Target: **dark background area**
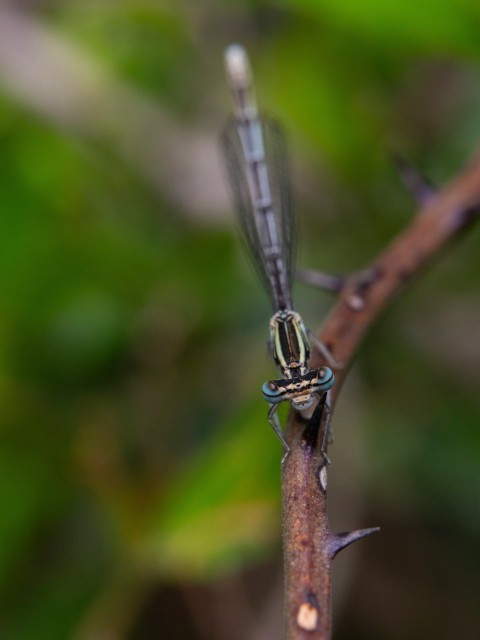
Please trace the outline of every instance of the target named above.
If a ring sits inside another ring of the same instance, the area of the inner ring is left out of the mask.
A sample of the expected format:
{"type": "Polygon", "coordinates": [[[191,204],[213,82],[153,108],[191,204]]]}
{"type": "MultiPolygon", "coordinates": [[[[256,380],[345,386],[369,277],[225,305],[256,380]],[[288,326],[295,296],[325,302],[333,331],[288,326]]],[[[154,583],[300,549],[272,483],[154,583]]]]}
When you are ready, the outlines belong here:
{"type": "MultiPolygon", "coordinates": [[[[448,181],[478,148],[480,137],[480,5],[472,0],[388,0],[181,1],[47,0],[0,4],[0,638],[8,640],[262,640],[281,637],[280,448],[268,425],[259,386],[275,373],[266,351],[270,306],[240,247],[218,154],[218,136],[232,105],[223,73],[223,49],[232,42],[243,42],[251,54],[260,105],[283,121],[292,153],[295,203],[299,222],[298,266],[340,273],[362,268],[415,214],[415,204],[400,182],[391,161],[392,150],[407,156],[437,185],[448,181]]],[[[329,480],[331,521],[336,531],[380,524],[381,532],[345,551],[336,561],[334,577],[335,640],[479,639],[480,432],[480,231],[475,227],[400,297],[364,343],[337,410],[329,480]]],[[[296,306],[312,330],[317,328],[332,302],[328,295],[299,284],[295,290],[296,306]]]]}

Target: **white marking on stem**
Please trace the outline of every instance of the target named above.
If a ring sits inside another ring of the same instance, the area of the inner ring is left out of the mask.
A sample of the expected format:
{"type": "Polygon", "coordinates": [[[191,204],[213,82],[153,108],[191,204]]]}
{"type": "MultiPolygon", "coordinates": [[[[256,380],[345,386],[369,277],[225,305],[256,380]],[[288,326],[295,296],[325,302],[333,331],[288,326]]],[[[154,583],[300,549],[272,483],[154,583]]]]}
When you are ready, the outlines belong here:
{"type": "Polygon", "coordinates": [[[318,610],[313,606],[309,603],[302,603],[299,608],[296,621],[298,626],[302,629],[306,631],[312,631],[316,628],[318,619],[318,610]]]}

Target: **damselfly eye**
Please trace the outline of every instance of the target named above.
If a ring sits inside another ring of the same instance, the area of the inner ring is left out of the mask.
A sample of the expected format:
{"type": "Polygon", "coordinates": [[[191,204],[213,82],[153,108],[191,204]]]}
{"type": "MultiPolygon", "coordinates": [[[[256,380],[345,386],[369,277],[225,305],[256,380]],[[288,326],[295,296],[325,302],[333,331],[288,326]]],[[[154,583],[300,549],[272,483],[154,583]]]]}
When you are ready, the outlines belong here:
{"type": "Polygon", "coordinates": [[[313,390],[317,392],[325,392],[332,388],[334,384],[334,376],[332,371],[327,367],[321,367],[318,371],[318,381],[312,385],[313,390]]]}
{"type": "Polygon", "coordinates": [[[279,389],[275,382],[270,381],[264,383],[262,387],[262,393],[265,400],[271,404],[277,404],[283,401],[283,390],[279,389]]]}

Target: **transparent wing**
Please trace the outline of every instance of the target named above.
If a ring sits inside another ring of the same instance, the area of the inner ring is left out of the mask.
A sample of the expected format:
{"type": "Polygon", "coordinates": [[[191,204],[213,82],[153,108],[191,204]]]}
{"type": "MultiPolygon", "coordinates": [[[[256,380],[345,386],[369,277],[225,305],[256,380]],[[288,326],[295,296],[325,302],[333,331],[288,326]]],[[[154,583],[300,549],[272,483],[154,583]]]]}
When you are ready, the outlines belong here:
{"type": "Polygon", "coordinates": [[[284,259],[288,274],[288,280],[291,287],[296,241],[296,228],[293,213],[290,168],[288,148],[284,132],[276,120],[270,117],[263,116],[261,120],[264,139],[264,145],[267,164],[269,172],[270,184],[275,213],[282,240],[284,259]]]}
{"type": "Polygon", "coordinates": [[[291,195],[287,149],[284,135],[279,125],[271,118],[263,116],[257,120],[261,127],[268,179],[273,205],[273,214],[281,255],[272,260],[271,256],[273,248],[269,235],[264,232],[265,225],[261,219],[262,212],[253,201],[249,184],[252,178],[242,145],[237,121],[233,118],[228,120],[221,137],[221,145],[228,172],[229,183],[239,224],[247,251],[271,299],[275,309],[287,306],[291,307],[291,287],[293,252],[295,233],[291,204],[291,195]]]}

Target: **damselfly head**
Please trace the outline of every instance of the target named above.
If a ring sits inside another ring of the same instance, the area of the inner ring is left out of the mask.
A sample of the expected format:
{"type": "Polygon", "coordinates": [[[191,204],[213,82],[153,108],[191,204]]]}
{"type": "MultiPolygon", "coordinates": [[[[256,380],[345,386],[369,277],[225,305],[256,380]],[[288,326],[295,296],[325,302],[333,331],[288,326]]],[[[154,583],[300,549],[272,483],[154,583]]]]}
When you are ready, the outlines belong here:
{"type": "Polygon", "coordinates": [[[297,377],[296,379],[289,379],[265,382],[262,387],[262,393],[266,401],[271,404],[279,404],[285,400],[290,400],[294,408],[298,411],[302,411],[309,408],[313,404],[314,397],[311,391],[310,382],[297,377]]]}

